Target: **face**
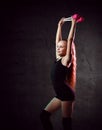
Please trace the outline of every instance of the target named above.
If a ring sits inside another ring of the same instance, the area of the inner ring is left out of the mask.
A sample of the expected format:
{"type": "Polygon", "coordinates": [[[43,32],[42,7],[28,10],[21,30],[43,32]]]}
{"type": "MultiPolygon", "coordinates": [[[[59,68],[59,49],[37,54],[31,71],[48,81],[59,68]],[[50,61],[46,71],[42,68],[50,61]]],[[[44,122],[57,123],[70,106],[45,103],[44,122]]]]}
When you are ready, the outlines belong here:
{"type": "Polygon", "coordinates": [[[66,55],[67,43],[67,42],[63,40],[59,42],[58,42],[56,50],[59,56],[65,56],[66,55]]]}

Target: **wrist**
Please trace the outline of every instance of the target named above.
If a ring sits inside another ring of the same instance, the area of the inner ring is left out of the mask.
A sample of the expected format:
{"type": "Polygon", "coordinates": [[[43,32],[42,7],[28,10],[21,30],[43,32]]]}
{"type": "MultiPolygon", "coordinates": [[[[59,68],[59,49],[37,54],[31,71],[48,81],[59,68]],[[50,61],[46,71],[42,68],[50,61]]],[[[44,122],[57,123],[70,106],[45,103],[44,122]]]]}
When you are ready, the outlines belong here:
{"type": "Polygon", "coordinates": [[[58,23],[58,27],[60,27],[61,29],[62,25],[63,24],[58,23]]]}

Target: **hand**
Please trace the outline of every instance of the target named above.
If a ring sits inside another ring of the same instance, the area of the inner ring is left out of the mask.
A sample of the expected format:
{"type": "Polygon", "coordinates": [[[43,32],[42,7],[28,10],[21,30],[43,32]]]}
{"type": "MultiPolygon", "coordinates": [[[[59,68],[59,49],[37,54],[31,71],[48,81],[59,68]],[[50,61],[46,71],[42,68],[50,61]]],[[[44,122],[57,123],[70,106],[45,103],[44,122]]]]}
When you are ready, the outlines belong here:
{"type": "Polygon", "coordinates": [[[58,26],[62,26],[65,22],[64,19],[66,18],[62,17],[58,23],[58,26]]]}

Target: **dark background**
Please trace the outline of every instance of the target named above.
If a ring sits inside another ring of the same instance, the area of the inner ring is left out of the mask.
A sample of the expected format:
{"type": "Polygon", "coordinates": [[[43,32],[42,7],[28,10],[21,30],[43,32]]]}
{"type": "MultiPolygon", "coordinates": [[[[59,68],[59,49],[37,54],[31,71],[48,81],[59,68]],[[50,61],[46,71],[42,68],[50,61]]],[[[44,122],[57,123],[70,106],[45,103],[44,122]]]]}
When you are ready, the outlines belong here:
{"type": "MultiPolygon", "coordinates": [[[[79,13],[81,15],[85,17],[85,22],[77,24],[76,38],[75,40],[77,52],[77,75],[76,96],[76,100],[73,113],[73,130],[101,130],[102,128],[101,122],[102,122],[102,85],[102,72],[101,68],[102,64],[102,18],[101,11],[102,13],[101,4],[99,1],[89,0],[64,0],[56,1],[52,0],[44,1],[19,1],[4,1],[0,3],[0,30],[1,34],[0,43],[0,72],[1,76],[0,93],[0,119],[1,117],[0,126],[0,130],[43,130],[40,122],[39,115],[41,111],[52,98],[54,97],[55,93],[54,93],[50,78],[50,72],[51,66],[55,57],[55,48],[54,44],[55,40],[55,36],[58,22],[61,17],[69,17],[75,13],[79,13]]],[[[62,130],[61,117],[61,109],[52,116],[52,121],[55,129],[62,130]]],[[[66,38],[70,27],[70,22],[67,22],[63,27],[63,37],[66,38]]]]}

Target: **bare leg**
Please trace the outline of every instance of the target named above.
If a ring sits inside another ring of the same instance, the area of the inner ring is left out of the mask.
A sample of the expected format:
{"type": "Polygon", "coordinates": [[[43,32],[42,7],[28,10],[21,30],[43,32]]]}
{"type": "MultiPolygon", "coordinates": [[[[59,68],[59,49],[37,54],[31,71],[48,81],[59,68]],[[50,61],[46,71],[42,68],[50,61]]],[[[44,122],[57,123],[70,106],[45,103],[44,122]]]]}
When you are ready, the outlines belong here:
{"type": "Polygon", "coordinates": [[[62,113],[62,117],[63,129],[66,130],[72,130],[72,116],[73,106],[73,102],[71,101],[62,101],[61,103],[62,113]]]}
{"type": "Polygon", "coordinates": [[[47,112],[53,113],[61,107],[61,100],[57,99],[59,98],[54,97],[50,102],[45,108],[44,110],[49,111],[47,112]]]}
{"type": "Polygon", "coordinates": [[[73,106],[72,103],[74,102],[70,101],[62,101],[61,103],[62,113],[62,117],[71,117],[72,115],[72,110],[73,106]]]}

